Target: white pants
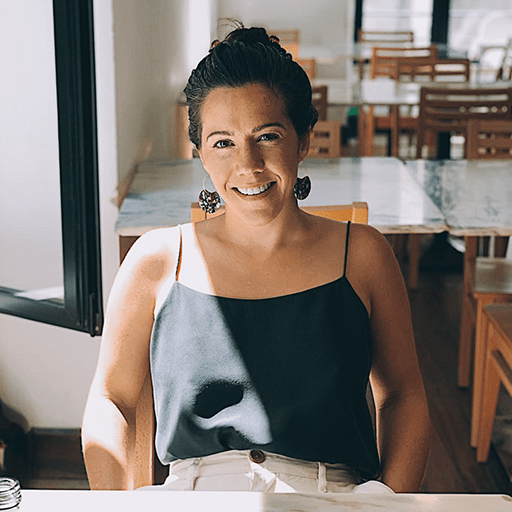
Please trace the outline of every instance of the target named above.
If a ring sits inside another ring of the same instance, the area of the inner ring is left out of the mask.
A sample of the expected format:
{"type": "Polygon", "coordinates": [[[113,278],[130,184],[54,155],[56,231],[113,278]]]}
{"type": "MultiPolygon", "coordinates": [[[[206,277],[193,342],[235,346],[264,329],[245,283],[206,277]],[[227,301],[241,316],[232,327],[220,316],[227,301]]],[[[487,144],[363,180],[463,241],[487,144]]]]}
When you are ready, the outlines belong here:
{"type": "Polygon", "coordinates": [[[247,451],[230,451],[194,459],[177,460],[171,463],[169,476],[163,485],[141,488],[145,490],[168,490],[185,491],[189,490],[208,491],[251,491],[273,493],[303,492],[360,493],[395,493],[382,482],[372,480],[361,484],[358,472],[343,464],[332,464],[304,461],[257,450],[247,451]]]}

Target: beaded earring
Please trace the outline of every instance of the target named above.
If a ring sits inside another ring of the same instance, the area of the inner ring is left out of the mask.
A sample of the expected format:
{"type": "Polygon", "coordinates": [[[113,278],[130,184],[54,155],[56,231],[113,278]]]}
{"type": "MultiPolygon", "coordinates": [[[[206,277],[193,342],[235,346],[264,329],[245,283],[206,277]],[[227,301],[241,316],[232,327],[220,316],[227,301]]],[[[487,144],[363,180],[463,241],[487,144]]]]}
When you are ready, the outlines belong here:
{"type": "Polygon", "coordinates": [[[203,181],[203,188],[199,195],[199,205],[204,212],[211,214],[216,212],[220,207],[220,197],[217,191],[209,192],[211,191],[206,190],[205,183],[206,177],[203,181]]]}
{"type": "Polygon", "coordinates": [[[295,197],[299,200],[303,200],[307,198],[311,190],[311,181],[308,175],[303,178],[297,178],[296,183],[293,190],[295,197]]]}

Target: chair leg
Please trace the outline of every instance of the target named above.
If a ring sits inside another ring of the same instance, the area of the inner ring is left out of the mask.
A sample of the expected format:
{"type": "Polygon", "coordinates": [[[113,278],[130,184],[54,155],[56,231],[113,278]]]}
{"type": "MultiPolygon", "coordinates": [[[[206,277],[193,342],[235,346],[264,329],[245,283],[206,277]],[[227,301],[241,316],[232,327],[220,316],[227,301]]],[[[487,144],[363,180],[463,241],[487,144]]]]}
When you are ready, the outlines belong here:
{"type": "Polygon", "coordinates": [[[479,427],[476,444],[476,456],[477,462],[485,462],[488,458],[493,429],[494,422],[499,394],[500,384],[500,379],[492,355],[487,358],[482,394],[483,398],[480,414],[479,427]]]}
{"type": "Polygon", "coordinates": [[[416,234],[408,234],[409,252],[409,260],[408,279],[408,283],[409,289],[413,290],[417,288],[418,279],[419,273],[419,269],[420,251],[419,253],[420,237],[422,235],[416,234]]]}
{"type": "Polygon", "coordinates": [[[462,300],[462,306],[459,343],[458,356],[458,366],[457,385],[462,388],[466,388],[469,387],[470,381],[471,365],[472,347],[472,313],[472,303],[470,297],[465,293],[462,300]]]}
{"type": "Polygon", "coordinates": [[[489,329],[492,329],[483,310],[484,304],[482,300],[478,300],[477,305],[477,316],[475,334],[474,363],[473,384],[471,423],[471,446],[475,447],[477,446],[480,424],[479,426],[482,403],[485,397],[482,390],[485,376],[484,371],[486,367],[486,355],[488,334],[490,334],[489,329]]]}

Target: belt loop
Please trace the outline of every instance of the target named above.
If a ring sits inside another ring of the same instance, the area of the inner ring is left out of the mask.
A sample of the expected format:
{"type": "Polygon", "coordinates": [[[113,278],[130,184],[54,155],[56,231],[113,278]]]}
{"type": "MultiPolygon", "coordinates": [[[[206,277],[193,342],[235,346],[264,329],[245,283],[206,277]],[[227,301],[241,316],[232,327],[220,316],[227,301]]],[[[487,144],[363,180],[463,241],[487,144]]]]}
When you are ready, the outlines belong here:
{"type": "Polygon", "coordinates": [[[188,489],[193,491],[195,486],[196,472],[196,470],[200,463],[201,459],[199,458],[195,458],[190,465],[187,471],[187,473],[188,489]]]}
{"type": "Polygon", "coordinates": [[[327,491],[326,469],[325,464],[320,462],[318,462],[318,492],[326,493],[327,491]]]}

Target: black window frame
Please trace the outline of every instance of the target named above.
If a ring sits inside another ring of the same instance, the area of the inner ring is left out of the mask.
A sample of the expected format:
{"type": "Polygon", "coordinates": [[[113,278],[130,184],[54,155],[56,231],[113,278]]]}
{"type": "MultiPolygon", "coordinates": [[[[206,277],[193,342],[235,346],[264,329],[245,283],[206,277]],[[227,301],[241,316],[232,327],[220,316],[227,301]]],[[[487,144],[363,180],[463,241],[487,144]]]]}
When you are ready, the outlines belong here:
{"type": "Polygon", "coordinates": [[[53,0],[59,146],[63,265],[64,300],[35,300],[18,295],[24,291],[0,286],[0,312],[28,319],[85,332],[93,336],[101,334],[103,322],[103,301],[102,297],[100,225],[98,178],[97,131],[93,13],[93,0],[53,0]]]}
{"type": "MultiPolygon", "coordinates": [[[[447,45],[448,43],[448,39],[450,0],[433,0],[431,36],[431,43],[435,43],[447,45]]],[[[363,20],[363,6],[364,0],[355,0],[354,34],[353,38],[356,43],[358,40],[358,31],[362,28],[363,20]]]]}

